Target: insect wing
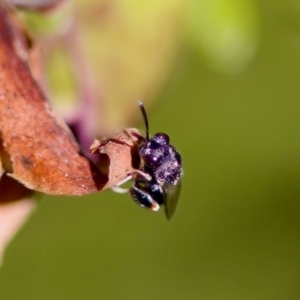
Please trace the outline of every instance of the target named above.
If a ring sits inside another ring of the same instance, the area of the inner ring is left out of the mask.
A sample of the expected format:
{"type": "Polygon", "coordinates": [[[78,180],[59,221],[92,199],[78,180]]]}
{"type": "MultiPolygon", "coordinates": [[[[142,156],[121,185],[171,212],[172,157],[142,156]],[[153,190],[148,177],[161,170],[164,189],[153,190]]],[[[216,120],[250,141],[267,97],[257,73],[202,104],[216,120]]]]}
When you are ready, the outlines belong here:
{"type": "Polygon", "coordinates": [[[181,188],[181,181],[179,181],[177,185],[165,184],[164,186],[165,202],[164,200],[165,212],[168,220],[170,220],[172,218],[175,212],[178,202],[180,196],[181,188]]]}

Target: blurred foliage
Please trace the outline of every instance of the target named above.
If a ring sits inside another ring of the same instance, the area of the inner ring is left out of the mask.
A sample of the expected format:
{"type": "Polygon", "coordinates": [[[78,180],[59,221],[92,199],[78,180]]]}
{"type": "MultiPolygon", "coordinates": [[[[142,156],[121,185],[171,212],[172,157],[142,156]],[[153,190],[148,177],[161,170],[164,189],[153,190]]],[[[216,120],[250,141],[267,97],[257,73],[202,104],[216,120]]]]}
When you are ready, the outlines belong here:
{"type": "Polygon", "coordinates": [[[250,0],[203,0],[205,1],[190,0],[186,22],[186,35],[189,43],[195,46],[198,51],[206,56],[207,60],[214,68],[228,72],[239,72],[252,60],[257,48],[257,37],[259,30],[258,12],[254,1],[250,0]]]}
{"type": "MultiPolygon", "coordinates": [[[[199,53],[201,58],[214,68],[227,72],[239,72],[247,66],[256,52],[259,27],[258,16],[256,5],[252,0],[214,0],[196,1],[170,0],[147,2],[139,2],[135,0],[125,1],[92,0],[77,3],[73,10],[73,20],[79,30],[80,46],[84,47],[84,52],[93,68],[93,74],[97,81],[98,94],[101,99],[98,110],[102,109],[105,102],[106,112],[98,122],[98,127],[101,132],[104,123],[109,128],[119,128],[129,124],[128,117],[132,117],[126,108],[129,103],[133,105],[138,98],[148,102],[155,97],[174,68],[175,62],[184,44],[192,46],[199,53]]],[[[70,90],[76,89],[76,84],[72,81],[72,77],[65,76],[67,65],[60,62],[62,48],[55,51],[55,44],[51,43],[51,49],[47,43],[45,48],[50,68],[51,89],[54,93],[57,105],[64,107],[74,97],[70,90]],[[67,85],[67,78],[71,79],[67,85]]],[[[26,14],[27,21],[31,28],[37,33],[44,36],[48,32],[64,36],[70,26],[70,9],[60,10],[49,18],[36,14],[26,14]]]]}
{"type": "MultiPolygon", "coordinates": [[[[114,127],[130,123],[130,116],[137,112],[136,99],[156,101],[155,108],[149,110],[151,132],[164,131],[170,135],[173,143],[182,154],[185,173],[179,207],[174,218],[168,223],[162,213],[152,213],[137,207],[128,196],[115,194],[109,191],[85,198],[44,197],[39,209],[8,249],[0,276],[0,299],[203,299],[207,300],[224,299],[299,299],[300,247],[300,203],[300,151],[299,132],[300,90],[298,82],[300,71],[300,4],[297,0],[279,1],[222,0],[206,1],[103,1],[77,1],[74,14],[77,18],[87,57],[91,65],[97,87],[101,87],[101,101],[110,108],[108,124],[114,127]]],[[[54,95],[64,92],[57,90],[54,95]]]]}

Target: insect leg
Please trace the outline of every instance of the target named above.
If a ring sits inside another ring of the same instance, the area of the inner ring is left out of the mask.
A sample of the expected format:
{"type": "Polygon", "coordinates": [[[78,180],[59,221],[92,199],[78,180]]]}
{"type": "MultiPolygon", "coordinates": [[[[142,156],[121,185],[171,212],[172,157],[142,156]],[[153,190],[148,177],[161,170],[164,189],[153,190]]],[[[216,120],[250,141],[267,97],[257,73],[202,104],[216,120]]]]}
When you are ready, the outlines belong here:
{"type": "Polygon", "coordinates": [[[150,176],[151,175],[140,170],[136,169],[137,170],[134,170],[129,174],[121,181],[115,186],[111,189],[115,192],[123,194],[129,192],[129,189],[125,188],[121,188],[120,186],[122,185],[133,178],[139,176],[148,181],[149,181],[153,178],[150,176]]]}
{"type": "Polygon", "coordinates": [[[158,211],[160,207],[160,206],[152,197],[149,193],[141,188],[140,188],[135,185],[129,190],[133,199],[138,205],[142,207],[146,207],[152,210],[153,211],[158,211]]]}

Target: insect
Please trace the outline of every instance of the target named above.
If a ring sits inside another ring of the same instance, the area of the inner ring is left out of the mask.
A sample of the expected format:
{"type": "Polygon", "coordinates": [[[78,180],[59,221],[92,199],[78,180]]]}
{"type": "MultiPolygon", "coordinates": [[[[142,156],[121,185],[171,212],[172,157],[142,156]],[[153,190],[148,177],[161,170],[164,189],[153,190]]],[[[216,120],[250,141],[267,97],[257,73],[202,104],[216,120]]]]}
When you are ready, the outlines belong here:
{"type": "Polygon", "coordinates": [[[148,208],[154,211],[157,211],[161,205],[164,205],[167,218],[170,219],[173,215],[175,211],[179,197],[181,188],[180,179],[183,173],[180,154],[177,151],[170,143],[170,139],[168,135],[164,133],[157,133],[151,139],[149,136],[149,125],[145,107],[140,101],[138,104],[143,116],[146,129],[146,137],[138,136],[140,142],[138,151],[142,162],[142,165],[134,177],[134,182],[132,188],[130,189],[130,193],[134,201],[142,207],[148,208]]]}

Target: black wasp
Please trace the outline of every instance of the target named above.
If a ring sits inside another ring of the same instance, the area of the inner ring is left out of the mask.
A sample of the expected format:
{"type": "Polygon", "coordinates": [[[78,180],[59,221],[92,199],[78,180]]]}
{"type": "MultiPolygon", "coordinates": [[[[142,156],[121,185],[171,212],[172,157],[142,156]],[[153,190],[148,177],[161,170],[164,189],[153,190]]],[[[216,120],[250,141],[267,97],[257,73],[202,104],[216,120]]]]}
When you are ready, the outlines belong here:
{"type": "Polygon", "coordinates": [[[134,201],[142,207],[148,208],[154,211],[157,211],[161,205],[164,205],[167,218],[170,219],[173,215],[175,211],[179,197],[181,188],[180,179],[183,173],[180,154],[176,150],[170,143],[170,139],[168,135],[164,133],[157,133],[151,138],[149,138],[149,125],[145,107],[140,101],[138,104],[144,119],[146,130],[146,137],[138,136],[140,142],[138,151],[142,162],[142,165],[136,174],[134,183],[130,191],[130,193],[134,201]]]}

